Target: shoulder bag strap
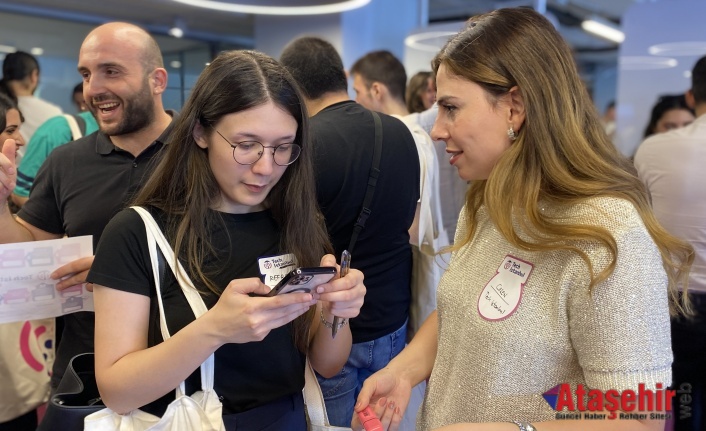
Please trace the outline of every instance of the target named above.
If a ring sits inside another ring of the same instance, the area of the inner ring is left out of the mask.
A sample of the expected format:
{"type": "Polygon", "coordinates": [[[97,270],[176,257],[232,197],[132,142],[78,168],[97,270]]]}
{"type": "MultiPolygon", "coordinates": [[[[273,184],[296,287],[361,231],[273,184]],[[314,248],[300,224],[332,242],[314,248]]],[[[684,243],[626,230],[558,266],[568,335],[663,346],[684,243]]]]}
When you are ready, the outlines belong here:
{"type": "Polygon", "coordinates": [[[71,131],[72,140],[80,139],[82,135],[79,125],[75,116],[68,114],[63,114],[63,116],[66,120],[71,131]]]}
{"type": "Polygon", "coordinates": [[[370,206],[371,205],[375,189],[380,172],[380,162],[381,158],[383,134],[381,122],[379,115],[375,111],[370,111],[374,119],[375,131],[375,144],[372,165],[369,174],[366,193],[363,201],[362,208],[354,227],[352,236],[347,250],[352,253],[360,233],[364,227],[367,220],[371,213],[370,206]]]}
{"type": "MultiPolygon", "coordinates": [[[[174,252],[151,214],[144,208],[137,206],[130,207],[137,212],[143,220],[146,228],[148,244],[157,294],[160,318],[160,327],[164,341],[171,337],[167,326],[164,307],[161,292],[159,272],[159,253],[156,248],[159,247],[165,261],[170,266],[196,318],[204,314],[208,309],[179,261],[175,269],[175,262],[174,252]]],[[[213,389],[214,375],[214,357],[212,353],[201,366],[201,377],[202,387],[204,391],[213,389]]],[[[185,393],[185,386],[183,381],[177,390],[177,397],[185,393]]]]}

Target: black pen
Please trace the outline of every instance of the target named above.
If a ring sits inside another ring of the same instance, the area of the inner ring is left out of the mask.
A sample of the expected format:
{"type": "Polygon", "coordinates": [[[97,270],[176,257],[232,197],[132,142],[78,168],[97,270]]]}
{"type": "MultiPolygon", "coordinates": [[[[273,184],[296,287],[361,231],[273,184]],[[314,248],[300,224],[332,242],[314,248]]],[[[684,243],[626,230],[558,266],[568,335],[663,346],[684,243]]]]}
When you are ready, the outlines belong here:
{"type": "MultiPolygon", "coordinates": [[[[340,272],[339,278],[345,277],[350,269],[351,255],[347,250],[344,250],[341,255],[340,272]]],[[[332,330],[332,338],[335,338],[339,327],[340,318],[335,315],[333,319],[332,330]]]]}

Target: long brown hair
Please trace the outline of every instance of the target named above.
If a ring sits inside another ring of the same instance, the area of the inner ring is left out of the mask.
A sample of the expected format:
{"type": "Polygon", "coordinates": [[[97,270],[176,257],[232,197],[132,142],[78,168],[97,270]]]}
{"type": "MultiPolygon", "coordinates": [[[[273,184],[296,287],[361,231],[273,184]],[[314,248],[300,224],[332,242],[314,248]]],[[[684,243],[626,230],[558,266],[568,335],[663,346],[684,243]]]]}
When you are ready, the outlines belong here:
{"type": "MultiPolygon", "coordinates": [[[[176,254],[194,277],[195,286],[220,294],[222,290],[202,268],[202,262],[215,251],[209,240],[209,233],[224,221],[214,212],[209,210],[221,197],[220,190],[209,164],[206,150],[199,147],[193,136],[194,129],[198,123],[208,132],[212,131],[215,124],[225,115],[250,109],[271,101],[292,116],[299,123],[294,143],[302,145],[302,152],[298,160],[288,168],[264,201],[282,229],[281,249],[294,254],[301,266],[318,266],[322,254],[332,250],[316,200],[307,115],[300,93],[289,73],[272,58],[264,54],[252,51],[230,51],[221,54],[210,63],[200,76],[174,125],[164,157],[136,199],[134,204],[159,208],[167,214],[167,230],[176,254]]],[[[306,351],[309,327],[314,313],[314,308],[295,321],[295,341],[299,350],[306,351]]]]}
{"type": "Polygon", "coordinates": [[[693,259],[693,247],[670,234],[658,223],[651,210],[647,189],[639,179],[631,162],[618,151],[605,133],[596,110],[579,76],[569,47],[550,22],[540,14],[528,8],[509,8],[498,10],[471,18],[464,29],[450,40],[431,63],[436,74],[442,63],[450,73],[480,85],[494,104],[515,86],[519,88],[525,106],[525,120],[510,148],[501,156],[487,180],[474,181],[467,195],[466,203],[470,220],[468,237],[453,247],[457,248],[469,241],[474,234],[478,209],[485,204],[497,228],[510,243],[519,248],[532,251],[568,250],[581,256],[589,268],[591,288],[611,275],[615,268],[618,250],[616,240],[607,229],[592,225],[560,222],[541,212],[538,205],[539,201],[564,208],[583,203],[596,196],[609,196],[627,200],[634,205],[661,253],[669,284],[671,313],[689,312],[688,296],[680,294],[677,286],[686,287],[689,268],[693,259]],[[610,265],[595,275],[589,256],[576,246],[576,242],[592,242],[604,245],[613,256],[610,265]],[[530,238],[522,239],[513,227],[513,218],[522,222],[520,227],[530,238]]]}

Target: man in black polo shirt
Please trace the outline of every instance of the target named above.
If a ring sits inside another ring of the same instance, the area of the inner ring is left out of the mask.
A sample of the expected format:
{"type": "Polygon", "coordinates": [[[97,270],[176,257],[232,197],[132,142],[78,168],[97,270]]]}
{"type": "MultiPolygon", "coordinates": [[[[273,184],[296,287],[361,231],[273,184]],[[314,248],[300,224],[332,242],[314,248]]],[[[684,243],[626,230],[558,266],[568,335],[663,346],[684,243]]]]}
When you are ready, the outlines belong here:
{"type": "MultiPolygon", "coordinates": [[[[163,66],[162,56],[156,41],[141,28],[125,23],[108,23],[95,28],[85,39],[80,49],[78,69],[83,79],[84,97],[99,126],[99,131],[58,148],[50,154],[38,173],[28,201],[14,220],[5,201],[16,183],[15,143],[11,139],[4,143],[0,160],[0,243],[55,239],[67,236],[93,235],[94,249],[107,223],[132,197],[151,171],[169,132],[173,114],[164,111],[161,97],[167,86],[167,73],[163,66]]],[[[56,388],[70,359],[76,354],[93,351],[94,315],[90,311],[64,315],[64,328],[53,368],[52,389],[56,388]]],[[[74,261],[56,270],[51,276],[58,281],[56,286],[59,291],[85,281],[94,257],[74,261]]]]}
{"type": "MultiPolygon", "coordinates": [[[[352,252],[352,266],[364,272],[367,291],[361,314],[350,322],[354,345],[347,363],[338,375],[330,379],[319,378],[325,400],[330,423],[339,426],[350,426],[355,401],[364,380],[373,373],[384,367],[405,345],[407,320],[409,315],[412,256],[409,232],[419,197],[420,171],[419,158],[414,140],[408,128],[399,120],[380,113],[383,135],[380,170],[370,207],[370,214],[352,252]]],[[[298,82],[303,91],[309,113],[314,150],[317,197],[335,249],[338,254],[348,247],[365,196],[373,158],[375,129],[371,112],[348,98],[347,81],[340,57],[332,45],[318,38],[306,37],[295,40],[285,48],[280,60],[298,82]]]]}

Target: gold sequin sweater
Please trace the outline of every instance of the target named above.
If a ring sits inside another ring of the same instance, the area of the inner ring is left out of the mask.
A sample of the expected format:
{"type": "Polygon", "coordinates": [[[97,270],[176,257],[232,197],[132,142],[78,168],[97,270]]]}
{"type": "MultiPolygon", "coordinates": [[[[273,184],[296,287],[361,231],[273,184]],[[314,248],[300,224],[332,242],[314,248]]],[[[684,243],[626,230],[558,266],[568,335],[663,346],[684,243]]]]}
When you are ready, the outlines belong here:
{"type": "MultiPolygon", "coordinates": [[[[659,252],[633,205],[625,200],[602,197],[560,212],[555,210],[551,214],[570,222],[604,227],[611,232],[618,245],[617,265],[612,275],[589,292],[588,266],[577,254],[565,251],[547,252],[530,252],[518,249],[507,242],[494,226],[484,207],[479,210],[477,231],[470,242],[455,252],[438,288],[438,351],[423,404],[418,417],[418,430],[428,430],[459,422],[540,421],[555,419],[556,413],[542,397],[543,393],[561,383],[579,384],[601,390],[637,389],[639,382],[653,388],[658,383],[670,384],[672,358],[666,275],[659,252]],[[514,313],[503,320],[488,321],[479,315],[478,302],[480,293],[499,269],[508,254],[534,265],[514,313]]],[[[578,244],[586,252],[597,271],[606,267],[611,259],[609,253],[600,245],[578,244]]],[[[460,214],[456,240],[466,237],[468,231],[465,207],[460,214]]]]}

